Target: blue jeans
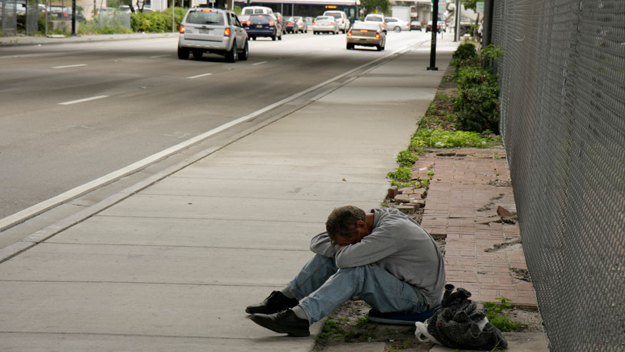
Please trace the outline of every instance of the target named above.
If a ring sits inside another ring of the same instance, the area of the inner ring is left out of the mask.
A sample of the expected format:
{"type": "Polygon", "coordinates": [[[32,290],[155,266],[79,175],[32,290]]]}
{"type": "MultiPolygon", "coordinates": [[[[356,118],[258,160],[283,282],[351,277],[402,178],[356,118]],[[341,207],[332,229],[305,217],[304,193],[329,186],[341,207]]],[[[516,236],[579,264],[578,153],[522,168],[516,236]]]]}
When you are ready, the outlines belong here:
{"type": "Polygon", "coordinates": [[[288,285],[290,292],[300,301],[300,305],[306,313],[311,324],[327,316],[353,296],[358,296],[379,312],[404,312],[419,313],[429,310],[424,298],[412,285],[402,281],[377,265],[368,265],[350,268],[339,269],[335,264],[335,259],[316,254],[302,269],[288,285]]]}

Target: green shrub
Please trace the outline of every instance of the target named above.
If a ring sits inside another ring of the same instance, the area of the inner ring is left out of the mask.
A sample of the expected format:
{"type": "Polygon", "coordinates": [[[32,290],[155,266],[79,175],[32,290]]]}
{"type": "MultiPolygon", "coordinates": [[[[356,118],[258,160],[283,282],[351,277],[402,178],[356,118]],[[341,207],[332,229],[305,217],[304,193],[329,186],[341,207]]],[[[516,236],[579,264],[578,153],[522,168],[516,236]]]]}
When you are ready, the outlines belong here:
{"type": "MultiPolygon", "coordinates": [[[[165,10],[163,11],[156,11],[145,13],[131,13],[131,27],[134,32],[141,32],[158,33],[171,32],[172,26],[172,10],[165,10]]],[[[179,28],[182,19],[186,13],[187,9],[178,7],[174,9],[174,27],[175,29],[179,28]]]]}
{"type": "Polygon", "coordinates": [[[478,55],[477,56],[476,46],[472,43],[464,43],[459,45],[455,52],[453,53],[452,58],[451,65],[456,67],[460,67],[477,63],[478,55]]]}
{"type": "Polygon", "coordinates": [[[482,59],[487,60],[497,60],[503,56],[503,49],[492,44],[490,44],[485,48],[481,50],[480,51],[480,55],[482,59]]]}
{"type": "Polygon", "coordinates": [[[478,66],[467,66],[458,69],[456,81],[458,85],[458,96],[455,102],[455,109],[459,126],[462,130],[481,132],[489,130],[499,135],[499,86],[497,82],[497,76],[478,66]]]}

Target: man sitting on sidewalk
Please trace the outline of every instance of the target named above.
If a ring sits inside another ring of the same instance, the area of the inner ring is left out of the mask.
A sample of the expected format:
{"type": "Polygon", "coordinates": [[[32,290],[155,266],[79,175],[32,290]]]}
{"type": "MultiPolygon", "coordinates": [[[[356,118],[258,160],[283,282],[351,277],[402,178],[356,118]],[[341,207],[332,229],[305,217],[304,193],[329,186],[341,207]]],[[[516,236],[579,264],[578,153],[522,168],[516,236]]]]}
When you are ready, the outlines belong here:
{"type": "Polygon", "coordinates": [[[432,309],[440,303],[445,283],[445,274],[443,257],[432,237],[413,220],[394,208],[377,208],[366,214],[362,209],[352,206],[344,206],[333,210],[326,223],[326,231],[312,238],[310,249],[317,254],[308,262],[288,285],[280,291],[275,291],[260,304],[247,306],[246,311],[255,323],[273,331],[301,337],[310,335],[309,326],[327,316],[353,296],[358,296],[380,313],[394,312],[421,313],[432,309]]]}

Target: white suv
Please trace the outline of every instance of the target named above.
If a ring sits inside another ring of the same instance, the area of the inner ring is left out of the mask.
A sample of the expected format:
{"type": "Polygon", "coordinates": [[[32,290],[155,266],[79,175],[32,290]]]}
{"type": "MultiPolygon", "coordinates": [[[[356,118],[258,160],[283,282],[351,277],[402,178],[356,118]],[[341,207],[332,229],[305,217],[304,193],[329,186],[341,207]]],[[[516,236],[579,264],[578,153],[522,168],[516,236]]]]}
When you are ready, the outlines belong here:
{"type": "Polygon", "coordinates": [[[247,60],[249,53],[248,38],[248,34],[239,21],[237,16],[234,12],[220,9],[202,8],[191,8],[187,12],[181,23],[179,30],[178,59],[187,60],[191,51],[195,59],[200,59],[205,52],[219,54],[225,56],[227,62],[234,62],[238,59],[243,60],[247,60]]]}
{"type": "Polygon", "coordinates": [[[345,12],[343,11],[325,11],[322,16],[331,16],[335,18],[338,23],[339,29],[339,31],[340,29],[344,35],[346,32],[350,27],[350,22],[345,12]]]}

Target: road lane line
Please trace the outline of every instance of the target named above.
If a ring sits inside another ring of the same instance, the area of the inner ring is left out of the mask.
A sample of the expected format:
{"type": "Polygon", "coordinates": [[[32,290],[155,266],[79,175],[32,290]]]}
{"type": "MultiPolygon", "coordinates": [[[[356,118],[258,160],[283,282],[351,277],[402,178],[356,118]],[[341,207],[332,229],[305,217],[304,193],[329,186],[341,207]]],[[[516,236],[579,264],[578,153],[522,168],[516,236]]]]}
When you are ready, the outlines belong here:
{"type": "Polygon", "coordinates": [[[259,65],[267,63],[267,61],[260,61],[262,62],[258,62],[251,65],[255,65],[253,66],[258,65],[259,65]]]}
{"type": "Polygon", "coordinates": [[[203,74],[194,76],[186,77],[189,79],[193,79],[203,77],[210,76],[214,74],[212,73],[207,73],[203,74]]]}
{"type": "Polygon", "coordinates": [[[152,59],[164,57],[167,57],[171,55],[158,55],[156,56],[152,56],[148,58],[152,59]]]}
{"type": "Polygon", "coordinates": [[[80,67],[87,66],[87,64],[78,64],[74,65],[69,65],[61,66],[51,67],[54,69],[60,69],[69,68],[80,67]]]}
{"type": "Polygon", "coordinates": [[[85,102],[110,97],[107,95],[103,95],[99,96],[96,96],[82,99],[71,101],[60,103],[57,105],[70,105],[85,102]]]}

